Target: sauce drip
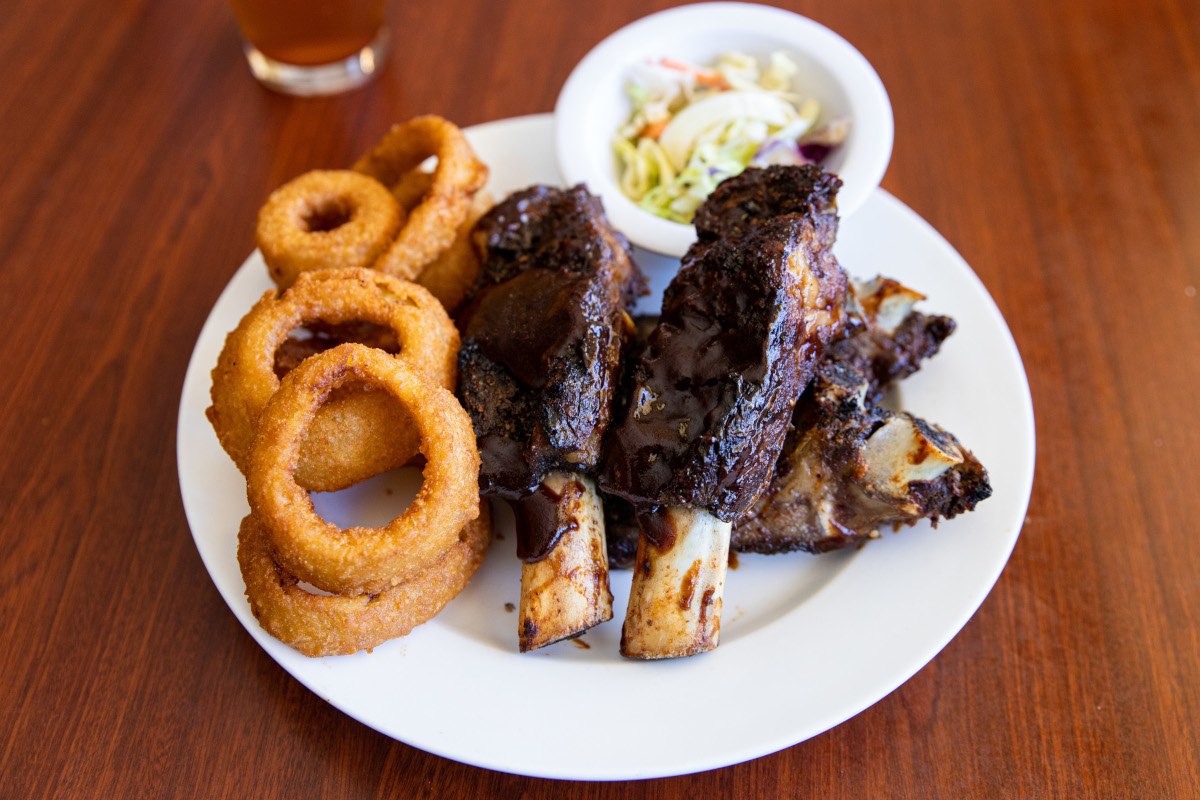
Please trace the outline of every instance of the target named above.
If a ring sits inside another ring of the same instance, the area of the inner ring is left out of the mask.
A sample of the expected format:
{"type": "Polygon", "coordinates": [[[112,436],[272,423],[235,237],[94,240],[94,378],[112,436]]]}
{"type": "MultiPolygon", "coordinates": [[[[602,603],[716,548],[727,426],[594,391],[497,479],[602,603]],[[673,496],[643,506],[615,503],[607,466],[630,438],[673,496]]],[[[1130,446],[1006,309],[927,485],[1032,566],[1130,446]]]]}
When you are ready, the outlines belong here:
{"type": "Polygon", "coordinates": [[[802,329],[794,293],[789,292],[782,244],[770,242],[759,259],[720,248],[690,258],[668,290],[659,324],[651,334],[637,366],[625,417],[610,433],[603,480],[605,490],[624,497],[637,505],[696,505],[725,520],[738,516],[756,495],[774,458],[760,455],[777,437],[780,445],[794,400],[803,386],[796,366],[811,352],[798,339],[802,329]]]}
{"type": "Polygon", "coordinates": [[[537,478],[526,458],[526,443],[497,434],[487,434],[477,439],[481,463],[479,479],[481,493],[486,495],[515,500],[533,491],[537,478]]]}
{"type": "Polygon", "coordinates": [[[578,481],[571,480],[563,488],[560,495],[544,484],[540,484],[532,493],[513,502],[517,540],[517,555],[524,563],[533,563],[544,559],[554,548],[563,534],[577,530],[580,525],[570,511],[578,506],[585,489],[578,481]]]}
{"type": "Polygon", "coordinates": [[[638,523],[641,534],[661,551],[668,551],[675,543],[677,532],[672,518],[665,508],[658,508],[638,516],[638,523]]]}

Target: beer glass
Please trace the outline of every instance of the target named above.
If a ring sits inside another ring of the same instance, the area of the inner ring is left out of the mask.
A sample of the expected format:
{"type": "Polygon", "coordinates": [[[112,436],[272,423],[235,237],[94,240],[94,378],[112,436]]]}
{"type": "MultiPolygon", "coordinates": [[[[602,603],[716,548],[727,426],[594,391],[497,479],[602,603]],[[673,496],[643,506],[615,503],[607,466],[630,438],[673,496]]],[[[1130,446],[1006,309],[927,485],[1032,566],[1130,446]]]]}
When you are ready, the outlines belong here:
{"type": "Polygon", "coordinates": [[[252,72],[266,86],[277,91],[295,95],[326,95],[348,90],[364,84],[381,68],[386,49],[388,32],[385,23],[386,0],[229,0],[244,40],[244,50],[252,72]]]}

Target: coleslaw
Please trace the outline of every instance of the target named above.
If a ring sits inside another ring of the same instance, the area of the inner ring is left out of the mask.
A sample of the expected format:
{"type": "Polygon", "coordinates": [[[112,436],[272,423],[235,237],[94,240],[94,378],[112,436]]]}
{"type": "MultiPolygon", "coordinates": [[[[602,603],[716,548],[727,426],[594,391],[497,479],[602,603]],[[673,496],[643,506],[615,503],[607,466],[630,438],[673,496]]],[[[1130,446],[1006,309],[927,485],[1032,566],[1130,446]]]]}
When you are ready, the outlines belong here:
{"type": "Polygon", "coordinates": [[[630,117],[613,138],[620,190],[641,208],[672,221],[690,223],[696,209],[719,183],[751,166],[820,163],[849,135],[849,118],[841,117],[823,121],[820,103],[795,93],[794,83],[800,67],[783,52],[773,52],[762,67],[754,57],[738,52],[723,53],[710,68],[666,58],[642,62],[633,69],[626,89],[633,107],[630,117]]]}

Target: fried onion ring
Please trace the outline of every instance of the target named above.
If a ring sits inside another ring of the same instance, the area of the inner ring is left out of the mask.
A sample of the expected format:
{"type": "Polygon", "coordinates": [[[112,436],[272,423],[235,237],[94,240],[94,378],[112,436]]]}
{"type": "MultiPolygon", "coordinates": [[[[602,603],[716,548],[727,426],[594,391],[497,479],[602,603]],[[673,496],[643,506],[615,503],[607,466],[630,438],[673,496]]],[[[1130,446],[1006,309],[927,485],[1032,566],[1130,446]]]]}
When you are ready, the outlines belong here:
{"type": "MultiPolygon", "coordinates": [[[[212,405],[206,412],[223,447],[244,475],[262,411],[281,384],[274,370],[276,351],[294,328],[317,321],[334,325],[364,321],[387,328],[400,343],[400,352],[393,358],[423,372],[433,383],[451,390],[454,385],[459,335],[445,311],[431,294],[419,286],[362,268],[304,273],[288,291],[266,293],[228,336],[212,376],[212,405]]],[[[324,492],[342,489],[406,462],[418,451],[418,436],[410,414],[383,391],[351,384],[335,391],[315,416],[302,443],[295,473],[297,482],[307,489],[324,492]]]]}
{"type": "Polygon", "coordinates": [[[320,595],[305,590],[294,576],[274,562],[263,527],[250,515],[243,519],[239,533],[237,557],[253,614],[265,631],[307,656],[345,655],[373,648],[393,638],[402,637],[440,612],[447,602],[461,592],[481,564],[493,532],[489,509],[486,503],[480,507],[480,516],[462,528],[455,543],[430,567],[404,583],[374,595],[320,595]]]}
{"type": "Polygon", "coordinates": [[[463,526],[479,514],[478,455],[471,420],[450,391],[429,382],[420,372],[379,350],[353,343],[340,345],[305,360],[285,377],[261,416],[247,474],[248,500],[252,511],[265,530],[278,564],[296,577],[324,591],[336,593],[376,593],[410,579],[428,567],[452,545],[463,526]],[[334,389],[355,379],[384,389],[410,411],[420,436],[420,449],[426,460],[421,489],[409,509],[381,528],[340,528],[318,517],[309,494],[297,484],[294,475],[304,434],[324,399],[334,389]]]}
{"type": "Polygon", "coordinates": [[[438,157],[431,185],[421,201],[412,211],[393,243],[374,264],[374,268],[401,278],[412,279],[451,245],[471,206],[472,195],[484,186],[488,175],[487,167],[477,158],[460,129],[443,118],[431,115],[419,117],[393,127],[373,149],[360,158],[353,168],[389,187],[395,186],[430,156],[438,157]]]}
{"type": "Polygon", "coordinates": [[[406,215],[411,213],[421,202],[432,188],[434,177],[432,172],[427,172],[418,168],[403,174],[391,188],[392,194],[404,210],[406,215]]]}
{"type": "Polygon", "coordinates": [[[370,267],[391,245],[404,220],[404,210],[384,185],[359,172],[318,170],[303,174],[273,192],[259,212],[255,239],[273,280],[282,288],[290,286],[301,273],[313,270],[350,267],[370,267]]]}
{"type": "MultiPolygon", "coordinates": [[[[466,217],[460,226],[451,245],[421,271],[414,281],[429,290],[451,314],[455,312],[475,282],[481,265],[479,254],[471,235],[478,220],[495,204],[491,194],[485,191],[475,193],[466,217]]],[[[419,168],[405,173],[392,187],[392,193],[407,214],[417,207],[433,186],[433,173],[423,171],[419,168]]]]}
{"type": "Polygon", "coordinates": [[[490,193],[481,191],[475,195],[466,218],[460,226],[455,241],[419,274],[415,281],[429,290],[451,314],[457,310],[474,284],[481,268],[481,260],[471,234],[478,220],[494,205],[490,193]]]}

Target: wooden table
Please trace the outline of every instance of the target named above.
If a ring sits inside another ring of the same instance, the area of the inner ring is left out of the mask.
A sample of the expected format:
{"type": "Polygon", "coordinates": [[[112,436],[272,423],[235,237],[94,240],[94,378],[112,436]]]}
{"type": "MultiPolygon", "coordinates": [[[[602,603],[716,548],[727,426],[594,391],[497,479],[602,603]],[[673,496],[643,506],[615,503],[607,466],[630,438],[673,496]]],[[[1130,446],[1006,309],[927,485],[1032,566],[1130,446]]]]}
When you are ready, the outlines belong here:
{"type": "Polygon", "coordinates": [[[432,111],[466,125],[550,109],[571,66],[605,34],[666,3],[500,3],[466,0],[395,4],[395,50],[381,79],[365,90],[330,99],[296,100],[268,93],[250,79],[232,18],[222,1],[9,2],[0,23],[0,286],[9,345],[0,350],[0,553],[3,646],[0,653],[0,794],[6,797],[243,796],[764,797],[1186,797],[1200,792],[1200,325],[1200,7],[1190,0],[1009,2],[817,0],[789,4],[847,36],[878,69],[896,109],[895,151],[883,185],[932,223],[967,258],[1003,311],[1026,363],[1037,417],[1037,478],[1024,530],[1002,578],[971,622],[930,665],[880,703],[823,735],[762,759],[699,775],[632,784],[562,784],[490,772],[428,755],[363,727],[307,691],[259,649],[226,607],[197,556],[180,503],[173,443],[182,378],[199,329],[222,288],[251,248],[255,213],[270,190],[304,170],[349,163],[393,122],[432,111]]]}

